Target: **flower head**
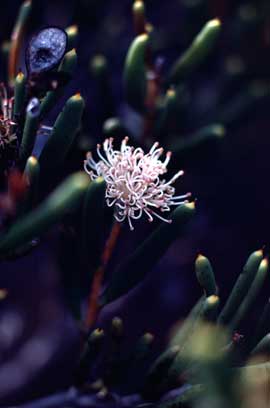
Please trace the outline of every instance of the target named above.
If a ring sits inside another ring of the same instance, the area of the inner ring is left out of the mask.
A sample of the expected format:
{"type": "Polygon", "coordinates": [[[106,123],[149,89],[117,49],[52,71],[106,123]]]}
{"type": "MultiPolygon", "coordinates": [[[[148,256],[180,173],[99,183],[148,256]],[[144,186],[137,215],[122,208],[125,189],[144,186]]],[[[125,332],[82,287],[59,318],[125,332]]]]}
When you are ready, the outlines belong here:
{"type": "Polygon", "coordinates": [[[101,151],[101,145],[97,145],[97,153],[100,159],[96,162],[89,151],[84,162],[84,168],[93,181],[97,177],[103,177],[106,183],[106,202],[109,207],[114,206],[115,210],[114,216],[117,221],[121,222],[127,219],[131,230],[134,230],[132,220],[139,219],[145,213],[149,220],[153,222],[153,216],[157,217],[166,222],[172,221],[163,217],[156,211],[163,212],[170,211],[170,207],[186,203],[190,193],[174,197],[175,189],[172,185],[183,174],[182,170],[178,172],[168,181],[160,177],[167,172],[167,166],[171,157],[171,152],[167,152],[165,159],[163,161],[160,159],[164,151],[159,145],[158,142],[154,143],[148,153],[145,153],[141,147],[135,148],[128,145],[128,139],[126,136],[121,143],[120,150],[114,150],[113,145],[113,138],[106,139],[103,144],[103,154],[101,151]]]}

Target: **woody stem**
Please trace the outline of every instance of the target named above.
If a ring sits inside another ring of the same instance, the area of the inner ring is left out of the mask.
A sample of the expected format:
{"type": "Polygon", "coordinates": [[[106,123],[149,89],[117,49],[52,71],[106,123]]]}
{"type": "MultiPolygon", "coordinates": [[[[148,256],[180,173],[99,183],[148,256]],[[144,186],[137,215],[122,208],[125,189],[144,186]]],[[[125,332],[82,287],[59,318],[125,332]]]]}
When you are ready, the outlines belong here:
{"type": "Polygon", "coordinates": [[[98,313],[100,309],[98,299],[102,285],[103,280],[105,271],[114,250],[120,234],[121,228],[121,224],[118,222],[114,222],[114,223],[109,236],[106,242],[103,253],[101,259],[101,263],[95,272],[89,297],[88,302],[88,307],[86,316],[85,325],[86,329],[89,329],[95,322],[97,318],[98,313]]]}

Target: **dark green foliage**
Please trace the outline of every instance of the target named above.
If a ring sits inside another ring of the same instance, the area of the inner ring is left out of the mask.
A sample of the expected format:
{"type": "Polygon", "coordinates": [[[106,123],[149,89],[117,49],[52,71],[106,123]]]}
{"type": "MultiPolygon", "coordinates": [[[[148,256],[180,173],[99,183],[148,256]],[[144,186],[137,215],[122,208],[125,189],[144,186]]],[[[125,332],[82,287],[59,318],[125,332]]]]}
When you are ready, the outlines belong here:
{"type": "Polygon", "coordinates": [[[78,173],[71,176],[62,184],[38,207],[32,211],[12,226],[6,234],[0,240],[0,254],[3,255],[19,247],[32,240],[45,232],[54,224],[62,220],[64,215],[78,207],[89,185],[89,178],[83,173],[78,173]]]}
{"type": "Polygon", "coordinates": [[[234,315],[240,305],[246,294],[256,274],[258,268],[263,258],[263,251],[256,251],[251,254],[247,262],[244,267],[243,272],[239,276],[229,298],[221,312],[218,321],[224,324],[228,323],[229,321],[234,315]]]}
{"type": "Polygon", "coordinates": [[[67,101],[63,110],[59,115],[56,121],[51,134],[41,153],[39,160],[41,176],[44,176],[58,170],[61,166],[81,126],[81,120],[84,108],[84,99],[78,94],[73,96],[67,101]]]}
{"type": "MultiPolygon", "coordinates": [[[[268,262],[261,250],[250,255],[226,302],[219,295],[213,268],[209,260],[201,254],[197,257],[195,265],[196,278],[204,293],[184,320],[176,325],[165,349],[153,360],[152,352],[155,338],[149,331],[143,334],[126,353],[124,342],[127,333],[122,319],[115,316],[108,329],[84,327],[82,331],[82,352],[73,376],[76,388],[99,394],[99,398],[109,396],[111,391],[139,393],[142,404],[154,403],[158,408],[195,407],[237,408],[242,406],[242,387],[246,387],[252,377],[257,375],[269,380],[269,362],[249,366],[248,358],[264,353],[268,359],[270,353],[269,330],[269,301],[251,339],[243,352],[243,367],[235,368],[233,360],[237,337],[234,332],[247,317],[267,278],[268,262]],[[184,385],[178,396],[158,402],[166,392],[184,385]],[[137,384],[132,383],[141,366],[144,371],[137,384]]],[[[23,173],[25,188],[21,198],[14,204],[15,212],[13,221],[4,228],[0,238],[0,258],[5,259],[21,256],[35,247],[50,228],[58,224],[67,228],[72,238],[69,242],[70,248],[75,242],[79,253],[78,261],[71,251],[68,258],[82,266],[84,271],[83,281],[90,285],[83,288],[77,270],[67,271],[66,282],[72,283],[69,293],[75,298],[68,302],[78,321],[85,310],[86,298],[93,289],[99,302],[97,310],[125,295],[142,282],[175,240],[187,233],[187,228],[195,213],[195,202],[180,204],[170,215],[171,223],[162,223],[129,255],[121,257],[106,283],[105,290],[101,293],[102,280],[111,266],[110,258],[113,248],[104,243],[113,214],[106,210],[106,178],[97,177],[93,182],[84,172],[75,173],[62,180],[62,170],[67,167],[67,157],[76,144],[85,106],[84,100],[79,93],[68,99],[58,117],[38,158],[32,156],[36,139],[46,117],[65,92],[58,80],[49,83],[51,87],[41,86],[42,95],[30,100],[32,79],[18,73],[14,85],[14,118],[18,120],[18,156],[13,162],[23,173]],[[102,272],[100,287],[96,283],[97,271],[102,272]],[[52,185],[54,190],[46,195],[52,185]]],[[[269,87],[263,89],[251,85],[235,104],[221,111],[215,119],[186,137],[178,136],[185,110],[185,81],[193,71],[203,63],[215,46],[221,29],[221,22],[216,19],[207,23],[181,57],[176,61],[165,79],[156,70],[151,48],[150,29],[146,22],[144,2],[136,1],[133,7],[136,36],[127,53],[123,75],[123,84],[127,103],[136,111],[145,127],[133,145],[147,149],[154,138],[163,140],[178,161],[206,143],[223,138],[228,127],[245,110],[269,93],[269,87]]],[[[78,38],[78,28],[73,26],[65,31],[56,29],[56,42],[60,39],[58,50],[53,43],[48,48],[54,47],[55,53],[46,56],[44,64],[37,56],[39,49],[39,37],[33,38],[28,49],[28,68],[31,73],[39,74],[57,67],[56,78],[63,77],[67,83],[76,69],[77,56],[74,46],[78,38]]],[[[117,111],[114,107],[109,78],[110,72],[107,58],[99,55],[91,59],[90,70],[107,105],[106,117],[114,116],[117,111]]],[[[113,117],[103,124],[104,137],[116,137],[117,143],[128,134],[134,140],[132,133],[122,122],[122,118],[113,117]]],[[[30,11],[30,2],[24,2],[16,27],[22,30],[30,11]]],[[[14,71],[10,70],[10,83],[14,82],[14,71]]],[[[10,56],[16,52],[13,43],[10,56]]],[[[79,165],[83,169],[83,159],[79,165]]]]}
{"type": "Polygon", "coordinates": [[[145,108],[145,102],[147,90],[146,72],[146,68],[145,64],[147,48],[149,43],[149,38],[147,34],[142,34],[135,39],[130,48],[127,55],[125,64],[124,73],[124,85],[127,101],[136,111],[140,112],[144,112],[145,108]]]}
{"type": "Polygon", "coordinates": [[[197,36],[190,47],[179,59],[173,66],[169,74],[169,82],[175,84],[182,80],[195,69],[196,69],[201,62],[206,58],[216,44],[217,38],[221,30],[221,24],[219,20],[215,19],[207,23],[202,30],[197,36]]]}
{"type": "Polygon", "coordinates": [[[137,248],[135,252],[119,265],[108,287],[102,296],[101,302],[103,305],[112,301],[126,293],[140,283],[144,277],[165,252],[173,241],[184,233],[185,227],[195,212],[195,207],[194,203],[181,205],[171,214],[172,223],[170,224],[164,223],[159,227],[137,248]]]}

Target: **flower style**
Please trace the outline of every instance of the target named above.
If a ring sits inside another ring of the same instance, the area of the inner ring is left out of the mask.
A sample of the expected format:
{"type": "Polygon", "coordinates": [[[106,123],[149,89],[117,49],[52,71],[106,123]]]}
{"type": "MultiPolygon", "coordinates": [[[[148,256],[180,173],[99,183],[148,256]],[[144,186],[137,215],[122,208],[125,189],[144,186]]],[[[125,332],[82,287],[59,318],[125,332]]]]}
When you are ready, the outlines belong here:
{"type": "Polygon", "coordinates": [[[151,222],[154,216],[170,224],[171,220],[163,217],[153,209],[157,209],[161,212],[170,211],[170,207],[186,203],[190,193],[174,197],[175,189],[172,185],[178,178],[184,174],[182,170],[178,172],[168,181],[159,177],[167,172],[167,166],[171,157],[171,152],[167,152],[164,162],[160,158],[164,151],[159,145],[158,142],[154,143],[148,153],[144,153],[143,149],[139,147],[135,148],[128,145],[128,137],[125,137],[121,144],[120,150],[114,150],[113,145],[113,138],[106,139],[103,144],[103,148],[104,154],[101,153],[101,145],[97,144],[97,153],[100,160],[95,161],[90,151],[88,152],[84,164],[84,168],[91,178],[93,180],[100,176],[103,177],[106,183],[106,202],[109,207],[115,206],[114,218],[119,222],[123,222],[127,218],[131,230],[134,230],[132,220],[139,219],[144,212],[151,222]]]}

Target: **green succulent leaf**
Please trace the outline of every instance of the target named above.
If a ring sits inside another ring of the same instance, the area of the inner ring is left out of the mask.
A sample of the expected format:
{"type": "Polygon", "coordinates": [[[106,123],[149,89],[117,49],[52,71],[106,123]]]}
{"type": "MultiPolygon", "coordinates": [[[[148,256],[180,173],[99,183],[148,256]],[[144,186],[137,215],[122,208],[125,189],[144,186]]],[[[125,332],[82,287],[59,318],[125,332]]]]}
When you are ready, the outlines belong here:
{"type": "Polygon", "coordinates": [[[252,253],[248,259],[244,267],[242,272],[239,276],[226,303],[221,312],[218,319],[218,323],[224,324],[228,323],[232,319],[240,305],[247,293],[256,275],[258,268],[260,264],[263,259],[263,251],[259,250],[252,253]]]}
{"type": "Polygon", "coordinates": [[[251,355],[252,356],[259,355],[264,356],[268,359],[267,360],[269,359],[270,351],[270,335],[268,332],[268,334],[264,336],[254,349],[252,350],[251,355]]]}
{"type": "Polygon", "coordinates": [[[261,261],[257,271],[254,279],[246,295],[235,314],[232,320],[229,324],[231,331],[234,331],[245,317],[250,309],[261,290],[266,278],[268,271],[268,261],[266,258],[261,261]]]}
{"type": "Polygon", "coordinates": [[[84,260],[87,266],[88,274],[90,274],[92,280],[93,274],[100,264],[102,248],[101,250],[100,230],[104,224],[104,213],[105,191],[105,182],[102,178],[98,178],[90,183],[85,195],[83,203],[82,222],[82,249],[84,260]]]}
{"type": "Polygon", "coordinates": [[[19,161],[22,168],[24,168],[25,164],[27,160],[31,155],[35,144],[36,138],[37,133],[39,125],[40,105],[37,98],[33,98],[29,103],[26,110],[26,117],[23,132],[22,139],[19,150],[19,161]]]}
{"type": "Polygon", "coordinates": [[[22,42],[26,26],[32,10],[32,0],[27,0],[22,3],[12,32],[10,49],[9,52],[9,64],[8,68],[9,84],[12,88],[14,85],[15,79],[18,72],[17,69],[18,69],[17,65],[18,65],[20,51],[21,43],[22,42]]]}
{"type": "Polygon", "coordinates": [[[36,203],[38,195],[39,175],[39,165],[38,161],[34,156],[30,156],[27,161],[24,172],[24,176],[26,179],[28,186],[25,198],[24,197],[23,208],[23,214],[27,213],[28,212],[33,209],[36,203]]]}
{"type": "Polygon", "coordinates": [[[56,121],[51,134],[43,149],[39,158],[40,169],[42,175],[48,173],[50,174],[62,165],[67,154],[74,141],[78,131],[80,129],[82,116],[85,104],[83,99],[79,93],[69,98],[65,105],[63,110],[59,115],[56,121]]]}
{"type": "Polygon", "coordinates": [[[17,76],[16,76],[14,88],[14,116],[17,117],[21,114],[23,109],[25,105],[26,97],[26,87],[27,79],[25,75],[21,72],[19,72],[17,76]]]}
{"type": "Polygon", "coordinates": [[[202,385],[192,385],[194,386],[189,386],[178,396],[165,401],[161,402],[156,405],[156,408],[182,408],[186,406],[188,406],[198,399],[201,394],[203,390],[203,389],[202,385]]]}
{"type": "MultiPolygon", "coordinates": [[[[56,90],[50,91],[46,94],[41,103],[40,111],[40,115],[42,118],[55,106],[56,102],[60,99],[64,92],[64,87],[60,87],[56,90]]],[[[77,54],[75,49],[72,49],[72,50],[66,53],[58,69],[58,71],[67,74],[71,77],[76,68],[77,64],[77,54]]]]}
{"type": "Polygon", "coordinates": [[[2,255],[23,245],[47,231],[54,224],[62,220],[67,213],[74,210],[80,204],[89,184],[89,177],[84,173],[79,172],[70,176],[38,207],[34,210],[30,212],[24,217],[13,225],[5,235],[0,240],[0,254],[2,255]]]}
{"type": "Polygon", "coordinates": [[[169,83],[177,84],[183,79],[195,70],[205,59],[210,53],[214,47],[216,43],[219,34],[221,30],[221,23],[218,19],[214,19],[207,23],[196,37],[188,49],[175,63],[171,69],[169,76],[169,83]]]}
{"type": "Polygon", "coordinates": [[[67,49],[70,50],[71,50],[76,47],[78,39],[79,33],[78,26],[76,25],[71,25],[65,29],[68,39],[67,49]]]}
{"type": "Polygon", "coordinates": [[[226,131],[225,127],[217,122],[213,124],[209,125],[203,127],[194,133],[175,141],[169,144],[169,147],[172,151],[174,157],[181,157],[181,156],[192,152],[199,148],[208,142],[213,140],[222,140],[225,135],[226,131]]]}
{"type": "Polygon", "coordinates": [[[145,111],[145,103],[147,91],[147,85],[146,70],[145,61],[147,48],[149,44],[149,36],[146,34],[141,34],[135,38],[130,47],[126,58],[124,70],[124,87],[127,101],[133,109],[141,113],[145,111]]]}
{"type": "Polygon", "coordinates": [[[209,261],[205,256],[201,255],[199,255],[196,260],[195,267],[196,274],[198,281],[204,290],[206,295],[207,296],[216,295],[217,293],[217,288],[214,274],[213,269],[210,262],[209,261]]]}

